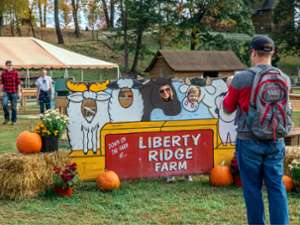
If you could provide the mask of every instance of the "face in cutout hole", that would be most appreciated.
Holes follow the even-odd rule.
[[[172,101],[173,99],[173,92],[171,87],[169,86],[171,85],[165,84],[167,85],[162,85],[159,90],[161,99],[166,102]]]
[[[81,112],[84,118],[89,122],[91,122],[94,118],[96,114],[97,110],[97,105],[95,100],[93,99],[87,98],[89,99],[84,99],[81,104]]]
[[[194,104],[198,103],[201,93],[201,92],[200,88],[196,87],[197,86],[192,86],[189,90],[187,96],[189,102]]]
[[[133,93],[131,89],[127,88],[121,88],[119,94],[118,98],[120,105],[124,108],[128,108],[132,105],[133,101]]]

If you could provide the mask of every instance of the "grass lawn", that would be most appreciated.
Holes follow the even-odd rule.
[[[77,184],[75,188],[75,192],[73,197],[69,199],[60,198],[52,196],[43,196],[33,199],[20,201],[0,200],[0,224],[85,224],[195,224],[243,224],[246,222],[245,209],[241,189],[236,187],[222,188],[210,187],[207,176],[194,176],[194,182],[187,182],[182,179],[178,179],[177,183],[167,184],[163,179],[151,180],[129,181],[122,182],[122,188],[118,191],[104,193],[97,190],[94,182],[86,182]],[[32,129],[36,120],[28,119],[20,119],[15,127],[8,125],[1,125],[0,142],[0,153],[7,152],[15,152],[15,138],[21,130]],[[290,224],[300,224],[300,193],[289,193]],[[267,209],[267,196],[265,190],[263,194]]]

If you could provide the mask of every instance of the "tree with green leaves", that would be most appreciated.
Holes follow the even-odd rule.
[[[254,28],[251,19],[251,12],[249,7],[245,4],[243,0],[192,0],[186,2],[184,8],[182,15],[182,21],[180,24],[181,28],[181,32],[185,33],[188,29],[190,32],[190,49],[194,50],[204,45],[203,44],[201,37],[205,34],[210,31],[229,32],[238,32],[250,34],[254,33]]]
[[[16,29],[18,35],[22,37],[21,23],[23,19],[29,19],[25,16],[28,15],[28,10],[30,9],[29,2],[28,0],[13,0],[15,1],[7,0],[1,0],[0,3],[0,16],[2,16],[2,22],[3,24],[3,16],[6,15],[6,17],[10,25],[11,31],[11,35],[13,36],[15,35],[15,31]]]
[[[132,0],[134,1],[130,1],[128,5],[129,7],[128,11],[130,11],[134,16],[129,19],[130,26],[134,27],[136,37],[135,50],[133,62],[131,67],[130,72],[134,74],[137,73],[138,64],[141,50],[142,49],[143,41],[143,37],[144,33],[151,25],[156,24],[159,22],[159,16],[157,15],[157,11],[158,1],[156,0]]]
[[[277,45],[281,52],[300,55],[300,0],[280,0],[274,10],[273,16],[274,28],[273,36],[277,44]]]

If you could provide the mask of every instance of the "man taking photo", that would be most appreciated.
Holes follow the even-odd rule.
[[[290,82],[289,78],[278,69],[271,65],[272,56],[274,52],[275,48],[273,40],[266,36],[257,36],[252,39],[250,46],[250,56],[252,67],[235,75],[231,82],[228,82],[228,92],[224,99],[223,105],[225,110],[230,113],[237,109],[237,113],[236,122],[238,127],[237,131],[236,152],[239,166],[247,212],[248,224],[265,224],[264,207],[261,189],[264,181],[268,192],[270,224],[288,224],[288,205],[286,191],[282,180],[285,149],[284,137],[287,135],[291,128],[291,111],[289,101]]]

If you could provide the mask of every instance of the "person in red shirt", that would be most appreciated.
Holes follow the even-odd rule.
[[[236,149],[236,154],[243,188],[244,198],[246,204],[248,224],[265,224],[265,211],[262,192],[262,187],[264,182],[268,193],[270,225],[280,224],[283,225],[289,224],[288,211],[288,201],[286,191],[282,179],[284,168],[285,143],[283,137],[278,138],[264,139],[264,137],[259,137],[254,133],[249,120],[251,111],[250,110],[254,105],[250,103],[252,92],[252,88],[256,87],[254,83],[256,76],[262,76],[261,72],[268,71],[278,71],[280,70],[271,65],[271,62],[275,47],[273,40],[266,36],[259,35],[254,37],[251,42],[249,50],[252,67],[236,74],[232,79],[227,81],[228,86],[228,92],[224,98],[223,105],[225,111],[231,113],[237,110],[236,117],[237,132]],[[280,75],[287,80],[288,91],[290,88],[290,79],[280,71]],[[276,93],[276,88],[269,88],[271,94]],[[272,109],[275,114],[279,107]],[[273,96],[268,93],[264,92],[266,96]],[[269,78],[268,82],[273,81]],[[280,93],[283,96],[284,91]],[[258,87],[263,89],[263,86]],[[279,116],[274,118],[280,118]]]
[[[3,92],[3,97],[2,101],[4,114],[4,120],[3,124],[7,124],[11,119],[11,124],[13,125],[16,123],[17,119],[17,102],[18,98],[20,95],[20,80],[18,72],[14,69],[11,61],[7,60],[5,64],[6,65],[6,69],[4,69],[1,75],[1,81]],[[10,114],[8,104],[10,100],[11,106],[11,116]]]

